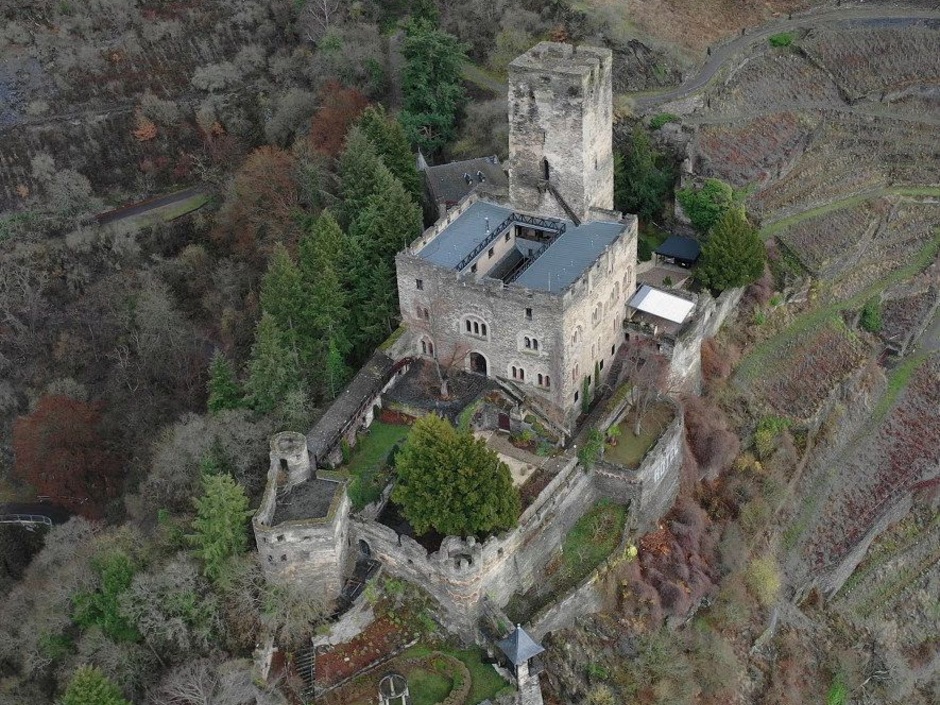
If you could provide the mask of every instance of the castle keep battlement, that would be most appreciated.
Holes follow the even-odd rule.
[[[342,586],[346,550],[350,503],[346,490],[345,478],[340,475],[320,470],[315,473],[310,463],[306,438],[302,433],[283,432],[272,437],[267,484],[258,510],[252,520],[254,532],[263,570],[268,578],[280,581],[297,580],[320,587],[325,595],[337,596]]]

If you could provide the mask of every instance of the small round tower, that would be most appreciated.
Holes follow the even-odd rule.
[[[273,436],[270,443],[271,468],[286,473],[288,486],[293,486],[309,479],[312,473],[306,438],[302,433],[286,431]]]

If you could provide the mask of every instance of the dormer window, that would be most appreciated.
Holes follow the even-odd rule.
[[[463,176],[464,179],[467,184],[472,184],[473,180],[469,173],[465,172]]]
[[[478,182],[482,183],[486,180],[485,176],[482,171],[478,170],[476,174]]]

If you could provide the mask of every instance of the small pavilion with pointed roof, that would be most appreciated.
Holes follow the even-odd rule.
[[[527,663],[536,656],[544,652],[544,648],[532,639],[521,626],[517,624],[515,630],[507,637],[496,644],[508,659],[517,675],[519,667]]]

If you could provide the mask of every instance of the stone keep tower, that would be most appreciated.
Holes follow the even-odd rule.
[[[509,165],[510,199],[514,208],[545,215],[584,220],[591,208],[613,210],[612,99],[612,52],[608,49],[548,42],[542,42],[514,60],[509,67]]]

